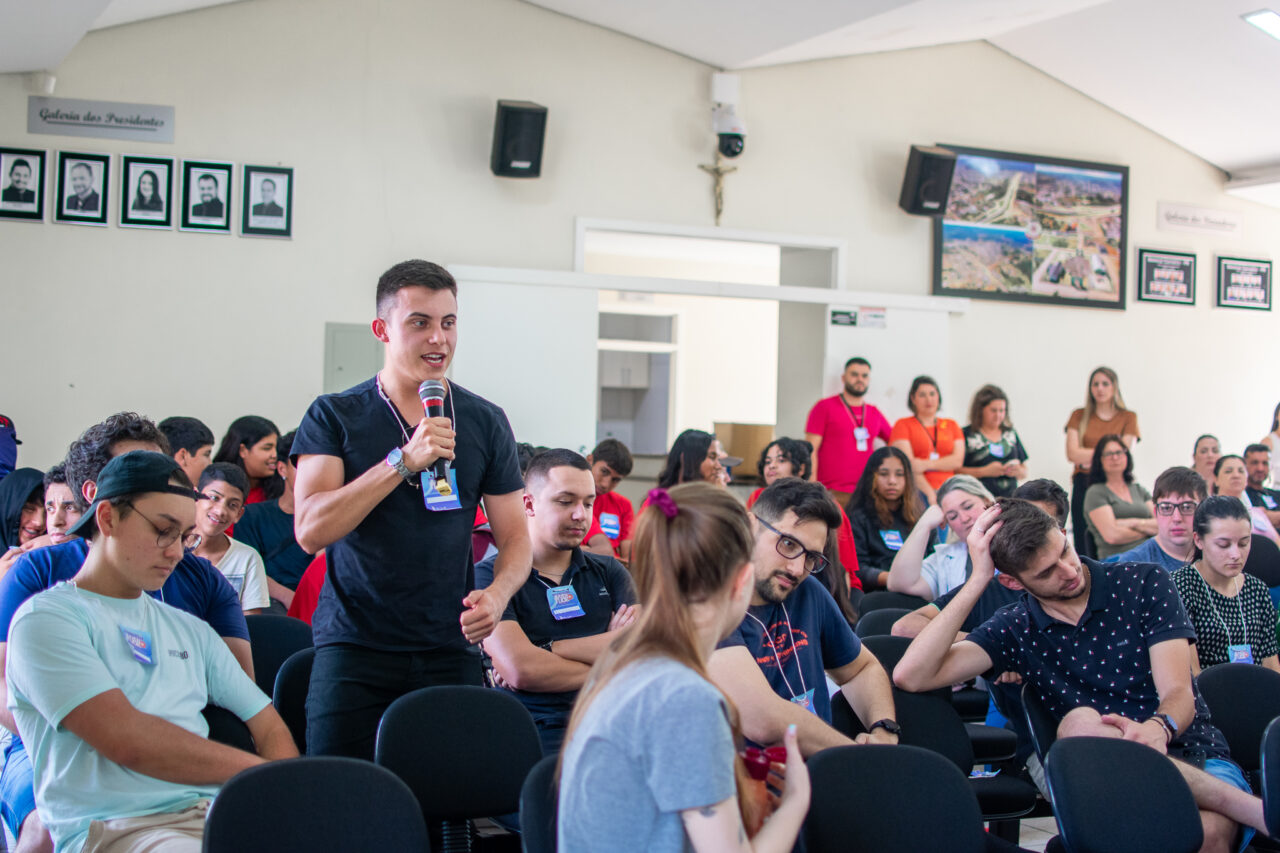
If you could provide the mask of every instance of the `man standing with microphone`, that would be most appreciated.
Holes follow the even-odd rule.
[[[312,622],[317,649],[307,703],[309,753],[372,758],[380,715],[398,697],[424,686],[483,683],[477,644],[494,630],[510,598],[529,576],[532,558],[522,505],[523,485],[511,428],[501,408],[444,379],[457,343],[457,284],[449,273],[434,263],[413,259],[394,266],[379,278],[373,334],[385,344],[384,367],[375,377],[345,391],[316,398],[299,427],[291,452],[296,461],[295,531],[298,544],[310,554],[327,547],[328,575]],[[470,542],[477,504],[482,497],[499,551],[491,587],[474,590]]]

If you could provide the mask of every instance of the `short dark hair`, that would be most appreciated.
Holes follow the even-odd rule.
[[[270,184],[275,190],[276,184],[273,179],[268,178],[264,178],[260,183],[260,187],[264,187],[265,185]]]
[[[200,448],[215,445],[215,438],[208,426],[195,417],[176,416],[167,418],[159,423],[158,427],[169,443],[171,453],[176,454],[177,450],[184,449],[190,454],[195,454]]]
[[[287,462],[292,466],[291,455],[292,445],[295,440],[297,429],[288,432],[278,438],[277,445],[277,461]]]
[[[223,482],[241,491],[242,497],[247,498],[250,488],[248,476],[241,467],[225,462],[215,462],[206,467],[199,478],[198,488],[202,490],[211,483],[218,482]]]
[[[590,471],[590,466],[582,455],[572,450],[562,448],[546,449],[537,454],[531,459],[524,475],[526,489],[536,480],[545,480],[553,468],[562,467],[570,467],[577,470]]]
[[[1215,478],[1220,472],[1221,468],[1226,461],[1232,459],[1238,459],[1244,464],[1245,460],[1241,456],[1233,454],[1224,454],[1219,458],[1215,464],[1213,471]]]
[[[1199,501],[1203,501],[1208,493],[1205,481],[1197,472],[1187,466],[1176,466],[1165,470],[1155,480],[1152,492],[1152,500],[1157,501],[1166,496],[1176,494],[1195,497]]]
[[[43,485],[46,490],[53,484],[67,484],[66,466],[64,462],[59,462],[48,469],[45,473],[43,479]]]
[[[765,461],[769,450],[776,446],[781,452],[783,459],[791,463],[793,467],[794,476],[807,480],[812,472],[812,461],[813,447],[810,442],[787,437],[781,437],[769,443],[761,452],[758,464],[758,470],[762,479],[764,475]]]
[[[1220,441],[1217,437],[1211,434],[1203,434],[1198,436],[1193,444],[1193,455],[1198,449],[1200,442],[1206,439],[1212,439],[1216,442]]]
[[[1089,484],[1105,483],[1106,475],[1102,467],[1102,455],[1108,445],[1114,443],[1118,443],[1125,453],[1127,462],[1123,477],[1125,483],[1133,483],[1133,455],[1120,435],[1114,434],[1108,434],[1101,437],[1094,448],[1089,473]]]
[[[1040,478],[1025,482],[1014,491],[1012,497],[1027,501],[1048,504],[1054,507],[1054,515],[1060,527],[1066,526],[1070,509],[1068,494],[1056,481],[1046,478]]]
[[[625,477],[631,473],[634,463],[633,458],[628,448],[620,440],[613,438],[607,438],[602,441],[591,451],[592,462],[604,462],[616,473],[620,476]]]
[[[77,169],[83,168],[89,173],[92,178],[93,171],[91,167],[88,163],[81,161],[74,163],[68,171],[73,172]]]
[[[95,481],[103,468],[112,457],[111,448],[114,444],[124,441],[135,441],[156,444],[164,453],[169,454],[169,445],[165,436],[150,419],[133,412],[120,412],[88,428],[69,447],[65,461],[67,482],[72,491],[77,509],[83,513],[88,510],[89,502],[84,498],[83,489],[85,482]]]
[[[17,158],[11,163],[10,176],[16,168],[20,166],[27,168],[29,172],[32,171],[30,164],[25,158]]]
[[[765,522],[776,523],[791,509],[799,521],[817,520],[822,522],[829,531],[841,527],[842,517],[839,507],[821,484],[794,478],[783,478],[764,488],[751,510]]]
[[[1014,498],[1000,498],[997,502],[1001,509],[998,519],[1001,526],[991,541],[990,550],[994,565],[1002,572],[1017,577],[1028,568],[1028,562],[1047,544],[1049,535],[1060,527],[1057,521],[1038,507],[1026,500]]]
[[[1259,443],[1247,445],[1244,451],[1244,456],[1247,456],[1251,453],[1255,453],[1262,452],[1270,454],[1272,450],[1267,445]]]
[[[447,290],[457,296],[457,285],[455,279],[447,270],[435,263],[418,259],[414,259],[401,262],[393,266],[382,274],[378,281],[376,291],[376,311],[380,317],[386,306],[400,290],[409,287],[423,287],[433,290]]]
[[[911,384],[908,395],[907,400],[908,407],[912,414],[916,414],[915,404],[913,399],[914,395],[921,386],[928,385],[933,386],[938,393],[939,409],[941,411],[942,399],[940,389],[937,382],[931,376],[925,375],[921,375],[914,378]]]
[[[847,360],[842,370],[847,371],[849,367],[855,364],[859,364],[865,366],[869,369],[871,369],[871,363],[866,359],[858,355]]]
[[[207,180],[213,183],[216,187],[218,184],[217,178],[211,174],[206,173],[201,175],[197,180],[197,184]]]

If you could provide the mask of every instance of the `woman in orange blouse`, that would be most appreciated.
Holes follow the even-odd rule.
[[[965,446],[962,429],[955,420],[937,417],[942,400],[937,384],[930,376],[921,375],[913,380],[908,397],[908,405],[913,415],[895,422],[889,442],[912,458],[916,486],[925,496],[930,506],[937,503],[936,490],[963,465]]]

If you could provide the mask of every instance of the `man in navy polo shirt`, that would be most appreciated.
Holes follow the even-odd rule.
[[[859,742],[896,744],[898,731],[890,682],[881,665],[852,632],[830,593],[812,574],[828,569],[825,551],[829,533],[841,525],[841,512],[822,485],[788,477],[765,488],[749,513],[756,541],[752,557],[756,581],[749,609],[738,629],[719,645],[707,664],[712,679],[733,701],[740,712],[743,735],[764,746],[780,742],[787,725],[796,724],[801,751],[807,756],[830,746],[848,745],[852,741],[831,727],[831,705],[826,676],[835,681],[870,734],[859,735]]]
[[[894,679],[904,689],[924,692],[990,672],[1017,671],[1061,722],[1058,737],[1086,735],[1122,738],[1139,742],[1172,757],[1201,809],[1206,850],[1227,850],[1240,824],[1266,832],[1262,806],[1230,757],[1224,737],[1213,725],[1190,672],[1190,642],[1195,635],[1168,572],[1151,563],[1103,564],[1078,556],[1056,521],[1026,501],[1002,499],[979,518],[968,540],[974,571],[951,603],[920,632],[895,670]],[[1019,602],[1004,608],[959,641],[957,631],[999,566],[998,582],[1024,592]]]
[[[598,655],[638,614],[634,585],[625,568],[613,557],[595,555],[580,547],[593,518],[592,503],[596,496],[595,482],[586,459],[569,449],[552,449],[535,456],[525,474],[524,506],[533,553],[533,566],[525,585],[512,597],[497,628],[483,644],[492,659],[496,682],[509,690],[530,710],[538,729],[544,754],[558,754],[574,700]],[[476,586],[485,589],[492,580],[496,554],[476,566]]]

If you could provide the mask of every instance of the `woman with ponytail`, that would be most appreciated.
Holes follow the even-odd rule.
[[[560,851],[636,850],[655,851],[791,851],[808,808],[809,782],[792,727],[786,735],[785,783],[772,815],[750,839],[744,825],[757,828],[759,804],[735,754],[740,741],[736,709],[707,677],[706,662],[712,651],[743,620],[755,583],[750,558],[754,543],[745,509],[727,490],[703,483],[688,483],[669,490],[654,488],[635,528],[631,567],[642,604],[640,617],[597,661],[577,700],[562,755],[558,834]]]

